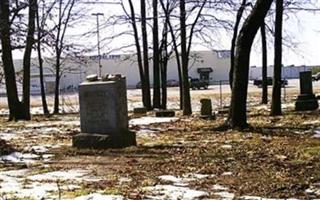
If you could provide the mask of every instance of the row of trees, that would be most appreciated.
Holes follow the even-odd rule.
[[[76,0],[55,0],[51,1],[37,0],[27,0],[21,1],[17,0],[13,1],[5,0],[0,3],[0,27],[1,45],[2,63],[5,80],[9,110],[10,113],[9,120],[28,120],[31,118],[30,113],[30,84],[31,56],[33,50],[37,50],[42,100],[44,114],[49,115],[48,106],[46,100],[44,84],[44,70],[43,63],[44,59],[41,52],[45,51],[50,52],[54,59],[50,61],[55,69],[55,94],[54,109],[53,113],[59,113],[59,95],[60,81],[63,71],[61,68],[63,59],[61,55],[67,56],[69,51],[75,47],[65,41],[66,33],[70,23],[75,22],[81,17],[79,12],[76,17],[73,13],[76,6]],[[19,98],[16,73],[13,58],[13,51],[19,49],[24,49],[23,64],[23,68],[22,99]]]
[[[271,115],[281,115],[281,78],[282,26],[283,10],[298,10],[300,3],[308,3],[308,0],[300,1],[292,1],[275,0],[276,9],[272,9],[273,0],[240,0],[174,0],[140,0],[138,5],[134,0],[117,0],[112,3],[119,5],[123,14],[112,16],[102,23],[101,28],[124,26],[129,26],[129,30],[109,36],[103,40],[113,40],[118,37],[133,37],[133,45],[128,45],[116,49],[134,48],[136,53],[134,58],[138,64],[138,68],[142,87],[142,103],[148,109],[166,109],[167,99],[167,89],[166,85],[167,73],[167,65],[170,58],[176,59],[180,87],[180,107],[185,115],[192,114],[189,86],[188,71],[190,64],[190,53],[195,40],[214,46],[220,30],[233,31],[231,45],[231,56],[230,85],[232,89],[232,97],[228,122],[229,127],[243,128],[247,126],[246,108],[249,64],[252,44],[259,29],[261,30],[263,62],[263,88],[262,103],[268,102],[266,76],[267,56],[267,35],[270,31],[275,37],[275,65]],[[43,58],[42,54],[44,50],[51,52],[56,76],[55,83],[54,113],[59,113],[59,87],[62,70],[63,59],[69,55],[70,50],[77,52],[74,45],[66,43],[66,35],[69,27],[76,24],[83,16],[76,7],[81,8],[82,1],[74,0],[54,0],[50,1],[38,0],[3,0],[0,5],[0,18],[1,52],[10,113],[10,120],[30,119],[30,75],[31,53],[34,48],[37,52],[40,76],[42,100],[44,113],[49,114],[45,93],[43,75]],[[18,94],[12,52],[16,49],[24,49],[23,68],[23,92],[21,102]],[[275,27],[274,32],[265,21],[266,15],[273,16],[275,12]],[[153,67],[153,98],[150,89],[150,67]],[[235,22],[228,16],[237,10]],[[153,66],[149,65],[151,59]]]

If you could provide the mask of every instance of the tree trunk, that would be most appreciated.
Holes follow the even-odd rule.
[[[264,104],[267,104],[268,102],[268,92],[267,75],[267,42],[266,38],[265,23],[263,23],[263,25],[261,27],[261,32],[262,50],[262,102],[260,103]]]
[[[9,18],[10,14],[9,8],[10,4],[8,0],[0,1],[0,18],[1,16],[0,23],[1,36],[2,54],[2,58],[4,70],[6,89],[8,103],[9,109],[9,120],[28,120],[28,115],[26,114],[26,110],[23,104],[19,100],[16,81],[15,72],[12,54],[12,49],[10,35],[10,22]]]
[[[165,13],[166,21],[168,25],[169,30],[172,40],[174,50],[176,59],[178,72],[179,84],[179,89],[180,105],[180,109],[183,110],[183,91],[182,78],[182,74],[180,58],[178,47],[175,34],[170,20],[170,15],[171,13],[168,8],[169,7],[167,4],[167,7],[164,5],[163,0],[160,0],[161,5]]]
[[[50,113],[49,112],[47,103],[46,98],[45,87],[44,82],[43,67],[43,63],[41,49],[41,33],[42,31],[40,26],[39,9],[38,4],[37,7],[36,20],[38,29],[37,36],[38,40],[37,41],[37,49],[39,65],[39,74],[40,80],[41,96],[43,111],[45,116],[49,116]]]
[[[241,6],[240,7],[237,13],[237,15],[235,25],[233,31],[233,35],[231,43],[231,51],[230,64],[229,81],[230,87],[232,90],[233,77],[234,67],[235,53],[236,41],[237,39],[238,31],[242,16],[246,6],[246,0],[242,0]]]
[[[135,44],[137,52],[137,59],[139,71],[141,84],[142,97],[142,101],[144,106],[147,107],[146,98],[146,90],[144,73],[143,64],[141,53],[141,49],[139,40],[138,29],[137,29],[135,13],[134,7],[132,1],[133,0],[128,0],[130,8],[131,20],[131,22],[134,33]]]
[[[187,45],[186,26],[186,15],[185,4],[185,0],[180,0],[180,21],[181,41],[181,49],[182,67],[182,71],[183,99],[183,115],[191,115],[192,113],[191,102],[190,95],[188,71],[188,64]]]
[[[59,112],[59,108],[60,100],[59,102],[60,90],[60,63],[61,65],[60,60],[60,55],[62,54],[58,53],[57,52],[56,63],[56,70],[55,74],[56,72],[55,83],[55,88],[54,105],[54,109],[53,113],[55,114],[59,114],[60,110]],[[58,51],[60,51],[59,49]]]
[[[147,30],[146,21],[146,9],[145,0],[141,0],[141,25],[142,33],[143,49],[143,53],[144,71],[144,75],[145,99],[145,105],[144,105],[148,110],[152,110],[151,100],[150,87],[149,67],[149,63],[148,46]]]
[[[160,87],[160,67],[159,63],[160,59],[159,44],[158,22],[158,0],[153,0],[153,47],[153,107],[156,108],[161,108],[161,97],[160,92],[161,94]]]
[[[253,41],[258,30],[261,26],[266,15],[271,5],[273,0],[258,0],[255,5],[251,13],[245,21],[237,39],[236,52],[235,62],[234,69],[234,81],[232,90],[231,105],[227,122],[231,128],[238,128],[242,129],[248,127],[246,113],[247,107],[246,103],[247,103],[248,77],[249,74],[250,54]]]
[[[283,11],[283,0],[277,0],[276,3],[276,10],[275,31],[275,53],[274,68],[273,89],[272,96],[271,111],[271,115],[273,116],[277,116],[282,114],[281,105],[281,82],[282,74],[281,76],[282,66],[282,31]]]
[[[29,13],[28,26],[28,30],[26,44],[23,60],[23,98],[22,103],[24,108],[24,112],[25,118],[23,119],[29,120],[31,119],[30,110],[30,75],[31,69],[30,71],[31,62],[31,58],[32,48],[34,43],[35,23],[35,18],[37,10],[37,0],[29,0]]]
[[[162,91],[161,104],[161,108],[165,110],[166,108],[167,110],[167,66],[169,57],[168,50],[168,43],[167,39],[168,33],[168,26],[167,22],[165,22],[163,32],[163,38],[161,52],[161,83]]]

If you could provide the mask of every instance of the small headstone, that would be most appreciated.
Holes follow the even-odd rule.
[[[133,111],[134,114],[146,114],[147,113],[147,109],[144,107],[137,107],[139,108],[134,108]]]
[[[200,100],[201,106],[201,110],[200,117],[203,119],[215,119],[215,116],[212,111],[212,104],[211,99],[202,99]]]
[[[91,74],[93,75],[88,75],[86,78],[87,81],[89,82],[93,82],[98,81],[98,75],[96,74]]]
[[[135,145],[136,144],[135,135],[134,133],[129,131],[128,126],[127,94],[126,93],[126,81],[124,77],[120,80],[116,81],[105,81],[87,82],[80,84],[79,90],[80,106],[81,133],[73,137],[73,146],[79,148],[118,148]]]
[[[312,79],[312,75],[311,71],[307,71],[303,72],[300,72],[300,94],[297,99],[295,105],[295,110],[297,111],[301,111],[316,110],[319,106],[318,101],[316,97],[313,93]]]
[[[155,114],[156,117],[174,117],[175,115],[175,111],[171,110],[158,110],[160,111],[156,111]]]

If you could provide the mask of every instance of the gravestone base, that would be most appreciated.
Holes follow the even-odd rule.
[[[159,110],[161,111],[156,111],[155,114],[156,117],[174,117],[175,115],[175,111],[171,110]]]
[[[140,108],[134,108],[133,111],[134,114],[139,114],[144,115],[142,114],[147,114],[147,108],[143,107],[138,107]]]
[[[87,133],[81,133],[74,136],[73,137],[73,147],[80,149],[98,149],[119,148],[123,148],[131,146],[136,146],[136,137],[135,132],[129,131],[128,132],[116,135],[97,134]]]
[[[200,115],[200,118],[206,120],[215,120],[216,118],[215,114],[211,114],[213,115]]]
[[[296,101],[295,106],[295,110],[298,111],[310,111],[315,110],[319,108],[318,100],[315,96],[314,94],[303,94],[299,95]]]

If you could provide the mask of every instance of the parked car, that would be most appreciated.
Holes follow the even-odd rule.
[[[167,87],[178,87],[179,85],[179,81],[173,79],[169,79],[168,81],[167,79]]]
[[[255,85],[259,87],[259,88],[262,87],[262,77],[259,78],[254,80],[253,83]],[[273,78],[271,77],[267,77],[267,85],[273,85]],[[281,87],[283,87],[287,85],[288,85],[288,81],[286,79],[282,79],[281,82]]]
[[[199,79],[197,78],[193,78],[189,77],[189,80],[190,88],[192,88],[193,90],[198,89],[202,89],[200,88],[207,89],[208,89],[209,83],[208,81]]]
[[[312,79],[313,81],[317,81],[320,80],[320,72],[317,73],[313,75],[312,74]]]

